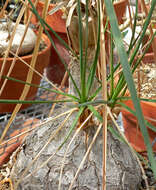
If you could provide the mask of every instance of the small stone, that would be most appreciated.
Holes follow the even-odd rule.
[[[9,45],[9,43],[12,33],[13,35],[13,31],[15,24],[15,23],[10,22],[12,23],[1,23],[0,26],[0,54],[2,57],[5,53]],[[31,52],[34,48],[36,43],[36,36],[32,29],[30,28],[28,28],[28,30],[25,36],[24,40],[20,49],[18,55],[26,55]],[[19,24],[16,29],[15,35],[13,41],[11,45],[10,51],[14,53],[16,53],[16,52],[19,47],[25,31],[26,26],[22,24]]]

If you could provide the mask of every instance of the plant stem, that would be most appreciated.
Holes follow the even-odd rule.
[[[104,9],[102,1],[101,0],[99,1],[100,11],[100,23],[101,27],[100,36],[101,37],[100,44],[100,54],[101,66],[102,84],[102,96],[104,101],[107,101],[107,82],[106,67],[106,61],[105,40],[104,29],[103,22],[104,18],[103,15]],[[104,105],[103,108],[103,190],[106,190],[106,169],[107,151],[107,105]]]

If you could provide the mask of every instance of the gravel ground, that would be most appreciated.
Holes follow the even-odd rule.
[[[134,75],[134,80],[136,84],[137,88],[138,91],[141,98],[145,98],[156,99],[156,64],[154,63],[149,63],[145,64],[142,64],[137,70],[135,74]]]

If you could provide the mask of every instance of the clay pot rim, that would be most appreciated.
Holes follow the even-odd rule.
[[[154,52],[149,52],[151,53],[146,53],[142,60],[144,64],[152,63],[154,60]]]
[[[42,39],[43,37],[45,44],[46,42],[46,47],[42,50],[38,52],[38,55],[44,54],[47,50],[51,48],[51,43],[48,37],[43,33],[42,35]],[[31,53],[32,54],[21,56],[19,56],[20,58],[25,60],[26,59],[30,59],[31,58],[33,54]],[[13,61],[14,57],[7,57],[6,60],[9,61]],[[4,59],[5,58],[0,58],[0,61],[3,61]],[[18,58],[19,57],[15,58],[18,59]]]
[[[121,1],[114,2],[114,5],[122,4],[123,3],[128,2],[128,0],[119,0]]]
[[[121,0],[113,3],[114,4],[119,4],[124,2],[128,2],[128,0]],[[57,3],[50,3],[49,6],[50,8],[50,6],[55,7]],[[44,2],[40,0],[38,2],[38,3],[44,5]],[[60,9],[57,11],[61,11],[62,12]]]
[[[65,32],[67,32],[66,29],[66,20],[62,18],[59,20],[63,20],[63,22],[65,22],[64,24],[62,23],[64,26],[57,26],[56,28],[55,24],[53,27],[51,26],[55,32],[67,33]],[[113,3],[115,9],[119,9],[117,8],[121,6],[122,9],[124,9],[122,8],[128,4],[128,0],[120,0],[120,1]],[[50,3],[48,9],[49,10],[54,9],[52,8],[56,7],[57,3]],[[62,15],[63,15],[63,11],[60,9],[58,10],[54,13],[55,16],[58,12],[59,16]],[[44,6],[44,2],[40,0],[38,1],[38,5],[43,8]],[[122,22],[121,16],[116,16],[119,17],[119,22],[123,23]],[[53,15],[49,15],[47,16],[51,16]],[[54,21],[53,18],[52,21]],[[34,23],[35,25],[35,22]],[[49,24],[50,26],[50,23]]]
[[[116,6],[120,5],[121,4],[125,4],[126,3],[127,5],[128,1],[129,0],[119,0],[121,1],[114,2],[113,5]],[[49,9],[50,7],[53,8],[55,7],[57,3],[50,3],[49,5]],[[38,1],[38,5],[39,4],[43,6],[44,6],[44,2],[40,0]],[[57,12],[59,12],[63,13],[60,8]]]
[[[140,100],[141,105],[142,104],[151,105],[152,107],[156,107],[156,103],[154,102],[149,102],[144,100]],[[129,101],[133,102],[132,99],[127,99],[129,100],[124,100],[125,104],[127,102],[131,102]],[[127,110],[126,109],[126,111],[127,111]]]
[[[154,107],[156,107],[156,103],[154,102],[149,102],[142,100],[140,100],[141,103]]]
[[[55,7],[57,3],[51,3],[50,2],[49,7]],[[40,0],[38,2],[38,4],[40,4],[44,5],[44,2]],[[61,12],[63,11],[59,10],[57,11],[61,11]]]

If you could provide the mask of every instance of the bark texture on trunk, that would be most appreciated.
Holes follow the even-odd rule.
[[[138,190],[138,186],[141,181],[141,171],[137,161],[127,145],[121,142],[108,131],[107,152],[107,171],[106,175],[107,181],[107,190]],[[14,183],[21,177],[23,172],[35,157],[35,156],[42,148],[50,137],[63,121],[65,116],[40,127],[36,129],[24,140],[22,148],[17,154],[17,159],[11,171],[11,178]],[[30,176],[26,178],[21,178],[23,179],[18,187],[18,190],[54,190],[58,189],[60,170],[62,161],[68,144],[73,134],[72,134],[68,141],[61,149],[46,165]],[[102,190],[102,148],[103,144],[102,129],[94,144],[88,157],[80,171],[80,172],[73,186],[73,190]],[[83,129],[77,136],[71,145],[66,158],[62,177],[61,190],[67,190],[86,152],[86,133]],[[29,170],[27,174],[31,174],[34,170],[42,165],[56,150],[63,141],[75,118],[75,113],[74,113],[62,129],[42,153],[38,160],[33,165]],[[71,63],[71,73],[80,89],[80,73],[79,62],[75,60]],[[88,138],[89,136],[88,142],[90,143],[98,126],[94,125],[87,128]],[[67,107],[63,106],[54,111],[54,116],[64,112],[69,109],[68,104]],[[75,95],[76,93],[73,85],[70,80],[69,92]],[[95,90],[98,85],[95,80],[95,83],[92,92]]]
[[[141,178],[141,174],[140,169],[136,160],[132,153],[127,145],[122,143],[118,139],[108,132],[107,157],[107,190],[138,190],[138,186],[140,183]],[[37,129],[30,135],[26,138],[20,151],[17,155],[17,160],[14,165],[11,172],[11,179],[15,182],[21,177],[23,172],[36,155],[42,148],[49,138],[52,133],[57,129],[63,119],[62,118],[50,123],[45,125]],[[74,184],[72,189],[81,190],[102,190],[102,145],[103,141],[102,136],[102,130],[93,146],[88,158],[85,163],[81,169],[77,179]],[[59,177],[60,173],[60,169],[63,157],[68,143],[66,143],[62,149],[42,168],[38,170],[35,174],[27,178],[23,178],[23,181],[19,184],[18,190],[54,190],[58,189]],[[80,133],[73,142],[67,154],[65,161],[65,165],[63,171],[61,190],[67,190],[71,182],[86,151],[86,147],[85,140],[86,136],[84,131],[81,131]],[[50,157],[54,153],[56,149],[62,142],[74,119],[75,115],[74,113],[61,131],[42,153],[40,157],[30,169],[29,168],[28,174],[31,174],[34,170],[42,165],[44,161]],[[97,126],[88,127],[89,143],[94,136]],[[56,115],[67,108],[62,107],[55,111]]]

